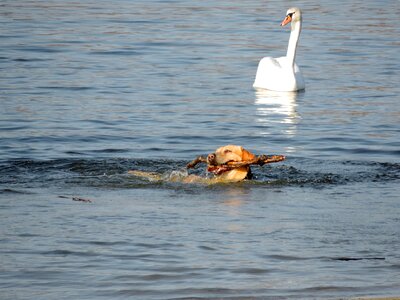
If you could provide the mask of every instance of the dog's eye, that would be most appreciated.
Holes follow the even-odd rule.
[[[225,155],[227,153],[231,153],[232,151],[228,149],[224,150]]]

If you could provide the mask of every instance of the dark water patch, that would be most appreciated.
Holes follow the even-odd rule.
[[[27,233],[24,233],[16,235],[19,237],[25,238],[40,237],[42,236],[38,234]]]
[[[93,87],[87,86],[39,86],[38,89],[51,90],[57,90],[74,91],[84,91],[93,89]]]
[[[70,241],[69,243],[73,244],[82,245],[87,245],[102,246],[106,247],[121,246],[129,245],[130,243],[127,241],[98,241],[100,240],[93,241],[95,240],[90,241],[82,240],[78,240],[74,241]]]
[[[337,174],[330,172],[325,173],[317,171],[309,171],[305,169],[301,169],[291,166],[281,166],[279,167],[273,167],[265,171],[265,173],[261,173],[257,170],[254,172],[257,182],[264,182],[268,180],[269,183],[273,183],[275,185],[286,185],[315,186],[319,186],[335,184],[343,184],[350,180],[342,174]]]
[[[188,277],[189,275],[192,279],[196,278],[194,273],[187,274],[185,273],[181,274],[161,273],[152,273],[154,274],[137,275],[133,275],[119,276],[113,279],[124,282],[147,281],[153,282],[154,281],[173,280],[184,279]]]
[[[264,255],[263,257],[267,259],[270,259],[280,261],[301,261],[305,260],[316,259],[314,258],[304,257],[287,255],[275,254],[271,255]]]
[[[73,151],[69,150],[70,151],[65,151],[64,153],[71,156],[79,156],[81,157],[85,155],[87,153],[77,151]]]
[[[134,246],[140,248],[157,249],[176,248],[180,248],[184,246],[183,244],[177,243],[179,244],[171,243],[135,243]]]
[[[231,272],[235,274],[240,274],[257,275],[264,274],[272,272],[272,270],[265,269],[261,268],[236,268],[238,269],[233,269]]]
[[[16,50],[27,52],[31,52],[46,53],[50,54],[51,53],[60,53],[65,52],[65,49],[61,49],[53,47],[35,47],[29,46],[31,47],[24,45],[26,46],[18,47],[13,48]]]
[[[50,183],[109,188],[133,188],[152,187],[189,188],[187,184],[179,183],[179,178],[183,178],[189,174],[201,176],[207,176],[204,166],[193,170],[185,171],[185,166],[189,161],[162,159],[157,160],[147,159],[111,159],[64,159],[44,161],[28,160],[20,160],[4,161],[0,163],[0,183],[16,185],[28,183],[32,186],[45,186]],[[301,158],[290,158],[284,163],[251,168],[255,179],[239,183],[235,185],[258,186],[268,185],[277,187],[292,186],[322,187],[333,185],[343,185],[358,182],[386,182],[400,179],[400,163],[383,163],[373,162],[316,160]],[[159,179],[155,180],[150,178],[133,176],[128,174],[128,170],[138,170],[160,174]],[[96,151],[100,153],[125,153],[127,149],[104,149]],[[3,189],[16,190],[20,190],[10,186]],[[224,187],[226,183],[218,186]]]
[[[39,269],[35,270],[29,270],[17,271],[18,273],[18,278],[22,279],[26,279],[30,280],[34,279],[36,281],[41,281],[45,280],[47,282],[43,284],[48,284],[48,282],[53,280],[58,277],[63,275],[63,272],[60,270],[48,270],[44,271]]]
[[[47,61],[50,59],[34,58],[17,58],[13,59],[13,61],[18,62],[40,62]]]
[[[112,148],[108,148],[106,149],[93,150],[90,152],[97,153],[126,153],[130,151],[130,149],[120,149]]]
[[[50,184],[54,184],[56,185],[63,182],[72,175],[67,172],[67,168],[69,163],[68,160],[37,161],[28,160],[13,160],[11,163],[0,163],[0,183],[14,187],[7,187],[15,190],[14,186],[19,186],[23,188],[46,186]]]
[[[107,20],[107,22],[121,24],[150,24],[159,23],[162,21],[160,20],[133,20],[115,19],[109,19],[111,20]]]
[[[400,179],[400,163],[376,163],[377,166],[379,170],[379,173],[375,175],[376,180],[395,180]]]
[[[400,263],[396,263],[394,264],[390,264],[389,266],[385,266],[385,268],[387,268],[395,270],[400,270]]]
[[[235,289],[223,288],[191,288],[173,289],[168,289],[164,291],[159,291],[165,294],[174,294],[175,296],[166,298],[169,299],[228,299],[235,299],[236,296],[238,299],[242,299],[237,294],[242,294],[240,290]],[[124,289],[113,291],[109,294],[104,294],[104,296],[108,296],[128,297],[142,297],[146,296],[157,295],[153,289],[137,288],[131,288],[129,289]]]
[[[1,34],[0,37],[0,39],[12,39],[23,38],[27,35],[21,34],[7,35]]]
[[[84,160],[80,159],[78,160],[72,160],[66,165],[67,171],[80,175],[80,177],[92,176],[115,175],[122,175],[129,169],[129,165],[135,165],[136,163],[140,164],[140,162],[131,161],[124,159],[97,160]]]
[[[355,261],[372,260],[385,260],[385,258],[383,257],[338,257],[336,258],[331,258],[332,260],[341,261]]]
[[[5,126],[1,127],[0,126],[1,130],[8,131],[15,131],[28,129],[31,127],[24,125],[21,125],[17,126]]]
[[[297,289],[292,291],[298,293],[311,293],[330,292],[348,292],[357,291],[360,289],[357,287],[344,286],[330,285],[324,285],[322,286],[315,286],[302,289]]]
[[[175,264],[179,263],[182,258],[183,257],[173,254],[166,254],[150,253],[128,254],[121,254],[113,253],[115,254],[102,255],[104,256],[123,261],[136,261],[157,262],[162,262],[166,263]]]
[[[138,51],[130,50],[113,50],[111,51],[91,51],[90,54],[97,55],[107,55],[124,56],[135,56],[142,55],[143,53]]]
[[[4,195],[11,194],[9,195],[16,194],[24,194],[28,195],[30,194],[34,194],[33,192],[24,190],[20,190],[8,188],[3,188],[5,189],[0,189],[0,194],[6,194]]]
[[[58,250],[45,251],[41,253],[42,255],[55,256],[60,256],[64,257],[69,256],[90,257],[94,256],[98,256],[101,254],[91,251],[75,251],[62,249],[58,249]]]
[[[200,244],[199,249],[209,251],[215,251],[218,249],[213,247],[201,245]]]

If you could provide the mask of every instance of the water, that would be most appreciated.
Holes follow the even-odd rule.
[[[297,60],[306,80],[306,91],[296,94],[257,92],[251,88],[259,58],[285,55],[290,30],[279,26],[290,3],[278,1],[152,1],[3,1],[0,5],[0,132],[1,136],[0,169],[0,295],[2,299],[175,299],[180,298],[273,299],[335,299],[359,296],[387,296],[400,294],[399,217],[400,97],[399,28],[395,21],[400,11],[397,1],[354,1],[343,3],[301,1],[294,3],[303,9],[304,21]],[[286,162],[253,168],[254,180],[241,183],[206,186],[144,180],[127,175],[129,169],[161,172],[166,177],[183,169],[187,161],[227,143],[239,144],[258,154],[285,154]],[[88,199],[92,202],[73,201],[74,197]],[[190,172],[205,176],[201,168]]]

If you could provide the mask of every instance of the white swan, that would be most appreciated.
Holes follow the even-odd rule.
[[[304,80],[299,68],[295,62],[296,50],[301,30],[301,24],[302,18],[300,8],[289,8],[285,18],[280,25],[283,26],[291,22],[291,32],[286,56],[277,58],[267,57],[262,58],[259,63],[254,84],[253,87],[266,89],[276,91],[283,91],[288,92],[301,90],[305,88]]]

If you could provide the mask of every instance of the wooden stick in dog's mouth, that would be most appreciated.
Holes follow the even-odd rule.
[[[211,172],[217,175],[219,175],[227,171],[237,168],[253,165],[258,165],[263,166],[261,165],[278,162],[285,160],[285,156],[281,155],[273,155],[271,156],[261,155],[251,160],[243,161],[229,161],[223,164],[216,165],[214,161],[210,162],[210,157],[206,158],[200,156],[195,159],[187,164],[187,168],[195,168],[197,164],[202,163],[208,163],[207,171]]]
[[[208,165],[207,170],[207,171],[212,173],[216,175],[220,175],[225,172],[230,171],[235,168],[233,168],[227,165]]]

